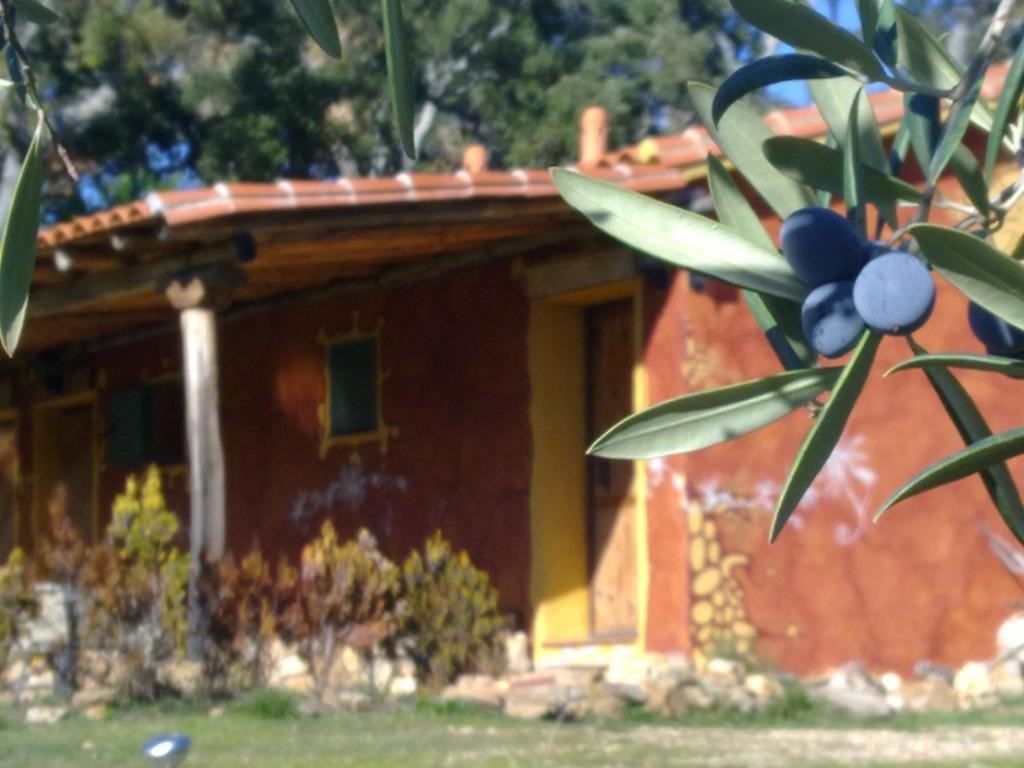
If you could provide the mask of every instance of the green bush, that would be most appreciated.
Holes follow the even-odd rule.
[[[0,566],[0,671],[5,668],[12,650],[18,640],[20,623],[27,617],[33,614],[37,607],[26,560],[22,552],[16,548],[9,557],[5,565]]]
[[[761,713],[768,719],[790,721],[804,719],[817,708],[804,686],[798,680],[784,684],[782,696],[769,702]]]
[[[498,595],[486,574],[473,566],[466,552],[455,553],[438,531],[426,542],[423,553],[415,552],[406,561],[403,574],[405,591],[405,615],[403,627],[403,646],[415,664],[419,681],[429,687],[438,687],[450,682],[461,673],[495,667],[500,658],[500,635],[506,623],[498,608]]]
[[[135,698],[152,699],[157,695],[156,669],[159,664],[182,650],[187,629],[186,604],[189,558],[175,546],[179,520],[166,506],[158,469],[149,469],[141,485],[134,476],[128,478],[124,493],[116,497],[106,542],[91,548],[84,581],[88,604],[87,635],[96,647],[117,650],[129,670],[123,693]]]
[[[298,703],[295,696],[287,691],[277,690],[262,690],[254,692],[238,703],[237,711],[254,718],[265,720],[285,720],[299,717]]]

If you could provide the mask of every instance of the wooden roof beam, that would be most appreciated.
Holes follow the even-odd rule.
[[[116,270],[85,275],[55,286],[34,289],[29,304],[29,317],[43,317],[99,302],[148,290],[184,271],[222,262],[235,262],[238,258],[238,248],[235,242],[226,243],[182,255]]]
[[[239,231],[248,231],[257,235],[269,229],[276,238],[292,236],[318,238],[347,234],[357,230],[380,228],[388,231],[434,224],[474,225],[498,221],[524,223],[530,221],[556,223],[580,217],[559,198],[539,198],[532,199],[512,198],[505,200],[462,200],[433,204],[415,203],[399,206],[392,205],[373,208],[354,206],[350,209],[329,208],[313,209],[299,213],[293,210],[255,213],[239,213],[195,224],[162,227],[157,236],[164,244],[179,241],[200,241],[210,238],[226,238]]]

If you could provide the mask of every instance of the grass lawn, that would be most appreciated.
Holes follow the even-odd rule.
[[[128,767],[146,764],[139,749],[148,736],[167,731],[184,731],[193,738],[194,750],[186,765],[192,768],[325,768],[329,766],[425,768],[435,766],[458,768],[608,767],[665,768],[673,766],[836,766],[853,764],[876,766],[950,766],[1004,768],[1024,764],[1024,728],[1019,727],[1024,706],[993,713],[894,718],[881,725],[858,723],[814,710],[787,720],[740,718],[713,714],[679,724],[637,717],[615,723],[522,723],[484,712],[421,706],[376,713],[334,714],[318,718],[289,716],[286,710],[230,704],[223,715],[212,719],[205,711],[183,707],[150,707],[112,714],[107,721],[95,722],[73,717],[53,727],[24,727],[9,716],[0,732],[0,768],[74,768],[78,766]]]

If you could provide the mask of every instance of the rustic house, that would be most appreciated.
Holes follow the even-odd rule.
[[[560,200],[545,170],[493,171],[477,146],[458,173],[220,186],[152,194],[144,201],[73,220],[43,232],[24,347],[0,372],[0,556],[15,543],[31,548],[45,533],[49,506],[59,499],[86,536],[97,537],[125,474],[156,462],[190,532],[192,548],[213,554],[259,545],[270,555],[291,554],[329,517],[346,533],[368,525],[389,553],[399,558],[438,527],[493,576],[509,615],[530,634],[538,661],[640,653],[753,653],[801,673],[853,659],[906,672],[920,658],[948,664],[990,654],[994,630],[1023,592],[995,548],[1006,538],[977,478],[919,497],[871,526],[870,513],[909,474],[960,445],[923,376],[909,372],[883,381],[879,373],[908,353],[900,339],[884,342],[875,374],[835,455],[778,544],[766,544],[773,499],[807,424],[805,411],[728,445],[681,457],[636,464],[585,459],[587,440],[631,411],[685,392],[761,376],[778,370],[769,348],[734,289],[671,271],[605,238]],[[702,129],[608,153],[602,112],[590,109],[583,121],[579,170],[707,213],[704,156],[715,149]],[[937,313],[919,339],[935,350],[976,350],[961,297],[943,284]],[[963,375],[994,428],[1008,428],[1017,412],[1012,382],[981,374]],[[815,138],[826,131],[815,110],[797,108],[767,117],[773,130]],[[903,112],[898,93],[871,97],[889,137]]]

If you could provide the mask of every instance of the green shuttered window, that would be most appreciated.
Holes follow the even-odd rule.
[[[153,464],[168,466],[182,464],[185,459],[185,418],[182,385],[180,381],[172,380],[128,388],[113,394],[107,402],[107,466],[125,468]]]
[[[329,400],[329,423],[331,436],[351,435],[376,431],[379,427],[378,390],[378,352],[376,336],[332,344],[328,350]]]

